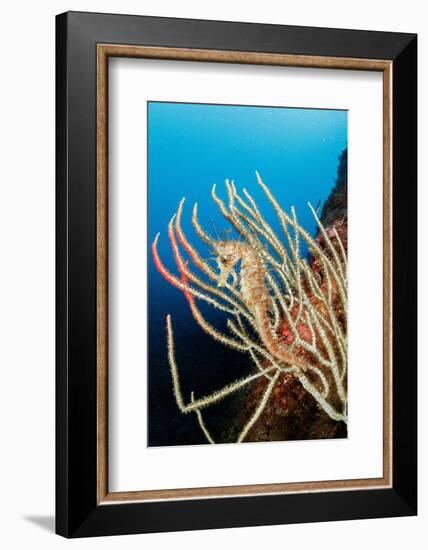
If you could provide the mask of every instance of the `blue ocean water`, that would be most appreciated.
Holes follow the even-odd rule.
[[[190,221],[193,204],[198,202],[200,223],[211,232],[214,225],[219,232],[228,227],[210,196],[211,186],[216,183],[219,196],[226,197],[224,182],[226,178],[233,180],[239,189],[246,188],[275,228],[277,221],[256,180],[256,169],[285,210],[294,205],[300,224],[313,234],[315,230],[315,223],[306,203],[321,207],[335,183],[339,155],[347,145],[347,111],[331,110],[148,102],[148,236],[150,245],[156,234],[160,232],[158,251],[165,265],[176,273],[167,234],[167,226],[182,197],[186,197],[182,226],[191,241],[197,243]],[[188,397],[191,391],[207,394],[218,386],[246,373],[247,358],[211,342],[193,320],[184,296],[162,278],[149,256],[149,445],[202,443],[193,415],[184,417],[177,409],[173,399],[166,353],[165,316],[171,312],[176,336],[177,359],[182,373],[182,383]]]

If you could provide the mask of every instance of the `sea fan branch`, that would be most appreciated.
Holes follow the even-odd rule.
[[[193,205],[192,224],[198,238],[209,248],[216,258],[218,270],[213,269],[202,257],[186,236],[182,228],[183,198],[168,226],[168,233],[172,251],[180,276],[173,275],[162,263],[157,250],[158,234],[153,242],[152,251],[155,265],[163,277],[185,295],[194,319],[204,332],[221,344],[238,351],[248,353],[257,372],[234,381],[221,389],[196,399],[192,391],[190,404],[184,402],[175,355],[171,316],[166,316],[168,355],[174,395],[179,410],[184,413],[195,412],[200,427],[210,444],[214,441],[203,419],[201,410],[222,400],[262,377],[267,378],[266,386],[252,414],[238,435],[237,442],[245,441],[265,409],[282,374],[296,378],[324,412],[334,420],[347,422],[347,348],[346,325],[347,299],[347,260],[345,246],[336,228],[324,228],[314,208],[308,203],[309,208],[316,222],[320,237],[316,240],[300,225],[294,208],[287,215],[256,171],[258,183],[279,220],[285,239],[284,243],[265,218],[253,197],[244,188],[242,197],[233,182],[226,181],[228,204],[218,197],[215,184],[210,193],[222,216],[238,233],[240,239],[214,239],[202,227],[198,219],[198,206]],[[227,314],[226,324],[230,333],[224,335],[204,317],[195,301],[200,300]],[[302,256],[302,242],[307,244],[311,256],[307,259]],[[190,262],[206,278],[202,278],[189,267]],[[189,256],[189,262],[182,257],[182,250]]]

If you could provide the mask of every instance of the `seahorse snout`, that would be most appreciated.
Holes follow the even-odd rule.
[[[227,281],[227,279],[233,267],[234,266],[221,266],[220,269],[220,274],[218,282],[218,286],[219,288],[224,287]]]

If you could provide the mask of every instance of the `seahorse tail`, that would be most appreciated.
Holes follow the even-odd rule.
[[[257,325],[259,330],[260,336],[268,351],[279,361],[298,367],[303,371],[307,371],[307,364],[302,359],[291,352],[286,350],[282,347],[281,343],[277,336],[275,336],[271,329],[267,307],[263,307],[258,304],[255,308],[255,316]]]

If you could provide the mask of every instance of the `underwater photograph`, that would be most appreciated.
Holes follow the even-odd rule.
[[[346,110],[162,102],[152,101],[147,103],[148,265],[148,447],[347,438],[347,194],[348,114]]]

